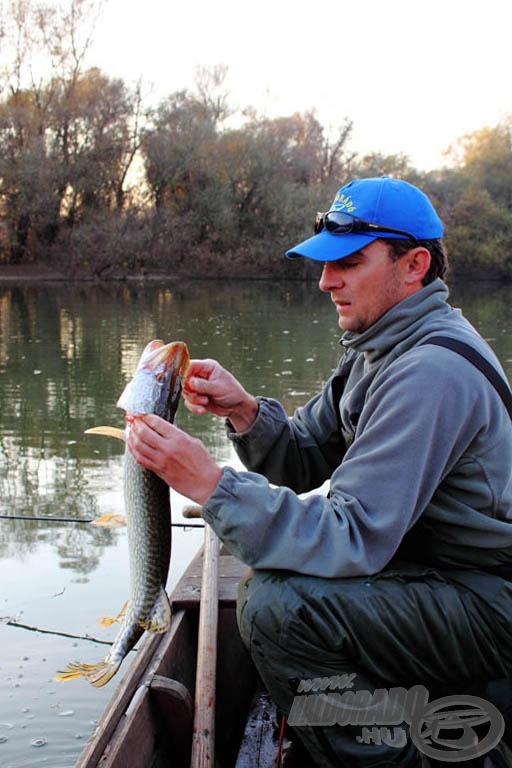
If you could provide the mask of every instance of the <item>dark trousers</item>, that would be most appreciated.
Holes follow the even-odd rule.
[[[489,681],[512,677],[512,583],[493,575],[439,570],[403,564],[369,577],[327,579],[276,571],[248,571],[240,586],[238,616],[240,631],[266,687],[279,708],[295,723],[294,729],[316,766],[323,768],[410,768],[421,765],[422,753],[411,740],[409,727],[414,707],[414,686],[418,696],[429,702],[448,696],[482,696]],[[379,710],[379,697],[388,695],[403,709],[403,722],[388,727],[375,716],[376,730],[372,724],[371,710]],[[457,763],[461,766],[483,765],[484,757]],[[311,707],[311,696],[321,697],[323,703]],[[346,705],[352,714],[344,718],[343,709]],[[429,765],[446,765],[433,759]],[[307,694],[310,699],[296,699]]]

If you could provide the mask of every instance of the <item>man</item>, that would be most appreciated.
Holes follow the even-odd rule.
[[[482,695],[488,682],[512,675],[512,424],[499,394],[480,370],[460,353],[425,341],[441,336],[466,342],[504,376],[490,348],[461,314],[447,303],[442,223],[427,197],[411,184],[385,177],[355,181],[338,191],[329,212],[317,216],[315,235],[286,254],[324,262],[319,288],[331,294],[342,331],[343,358],[322,392],[289,418],[276,400],[252,397],[233,376],[213,360],[193,361],[183,390],[189,410],[198,414],[209,412],[226,417],[228,433],[249,472],[218,467],[201,442],[152,415],[135,422],[128,443],[137,460],[201,506],[203,516],[230,550],[253,568],[242,585],[239,609],[240,631],[275,702],[290,718],[316,765],[352,768],[420,765],[421,750],[402,736],[420,709],[404,692],[412,690],[432,701],[445,696]],[[324,688],[338,706],[337,713],[329,705],[297,714],[298,694],[311,689],[319,696]],[[396,699],[402,710],[395,735],[381,705],[383,694]],[[329,495],[298,496],[330,480]],[[451,747],[440,739],[431,738],[439,750]],[[481,765],[478,754],[464,765]],[[467,726],[459,744],[467,744]],[[359,698],[342,697],[348,690]]]

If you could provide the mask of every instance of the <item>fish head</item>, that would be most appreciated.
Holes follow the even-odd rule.
[[[125,410],[127,415],[134,417],[149,413],[154,413],[171,422],[173,421],[178,405],[181,392],[181,384],[187,370],[190,358],[187,346],[184,342],[172,342],[165,344],[159,340],[153,340],[147,344],[139,360],[134,376],[128,384],[117,402],[117,406]]]

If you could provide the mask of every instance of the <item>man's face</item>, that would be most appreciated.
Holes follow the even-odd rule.
[[[390,258],[388,245],[376,239],[368,246],[338,261],[325,262],[319,284],[321,290],[329,293],[338,313],[338,324],[343,330],[361,333],[375,323],[387,310],[419,288],[421,284],[412,285],[408,278],[409,262],[408,253],[395,261]]]

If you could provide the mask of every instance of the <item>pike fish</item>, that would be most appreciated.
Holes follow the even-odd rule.
[[[117,672],[123,660],[145,631],[162,634],[170,627],[171,609],[165,588],[170,561],[171,547],[170,495],[168,485],[156,475],[140,466],[126,448],[124,459],[124,495],[129,555],[130,585],[129,598],[117,617],[103,622],[121,621],[122,625],[105,659],[95,664],[73,663],[56,675],[56,681],[63,681],[83,677],[96,688],[105,685]],[[134,377],[127,386],[116,404],[126,412],[127,430],[135,417],[148,413],[155,413],[172,423],[177,410],[181,393],[181,384],[189,363],[188,347],[182,341],[166,344],[156,339],[148,344],[141,355]],[[108,427],[95,427],[86,432],[125,439],[125,430]]]

